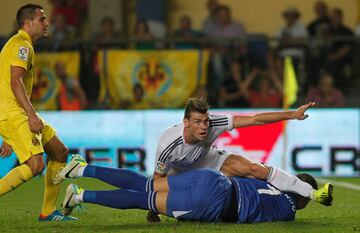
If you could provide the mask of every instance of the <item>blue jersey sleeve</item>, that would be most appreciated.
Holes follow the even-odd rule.
[[[255,179],[236,177],[232,177],[231,180],[236,190],[238,201],[238,223],[254,223],[259,222],[282,221],[291,221],[295,219],[295,215],[296,209],[294,199],[278,190],[267,182]]]

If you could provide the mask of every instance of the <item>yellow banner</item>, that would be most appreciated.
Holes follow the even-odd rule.
[[[130,50],[104,50],[98,52],[98,58],[101,80],[101,88],[99,101],[104,102],[112,108],[128,108],[132,109],[153,108],[175,108],[183,106],[187,98],[193,95],[196,91],[198,87],[206,83],[206,69],[209,55],[207,51],[191,50],[134,51]]]
[[[57,98],[59,91],[60,82],[60,78],[58,77],[60,72],[65,73],[70,78],[78,79],[79,70],[80,64],[80,56],[79,52],[58,52],[56,53],[37,53],[35,56],[35,75],[33,89],[31,99],[32,103],[37,110],[57,110],[58,108]]]

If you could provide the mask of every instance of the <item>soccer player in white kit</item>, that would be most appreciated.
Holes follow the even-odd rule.
[[[190,98],[185,107],[185,112],[183,122],[167,129],[161,136],[158,143],[156,154],[154,179],[170,175],[175,175],[190,170],[202,168],[210,168],[218,170],[227,176],[237,176],[250,177],[265,180],[273,185],[282,191],[296,193],[300,195],[311,199],[324,205],[330,205],[330,198],[332,190],[332,185],[328,183],[318,190],[313,189],[311,185],[302,181],[298,178],[277,167],[265,165],[253,162],[240,155],[232,154],[222,149],[218,149],[212,145],[219,135],[225,131],[229,131],[236,128],[267,124],[285,120],[304,120],[309,116],[305,114],[307,109],[315,105],[315,103],[311,102],[298,108],[296,111],[288,111],[261,113],[250,116],[212,115],[208,113],[209,106],[206,100],[202,98]],[[150,212],[147,218],[148,221],[160,221]]]

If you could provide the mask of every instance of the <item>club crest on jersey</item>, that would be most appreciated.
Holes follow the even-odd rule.
[[[26,47],[21,47],[20,46],[18,55],[19,59],[26,61],[28,60],[29,53],[30,49]]]
[[[35,146],[41,145],[40,144],[40,143],[38,139],[37,138],[33,138],[32,140],[32,144]]]
[[[166,165],[164,163],[158,162],[156,164],[156,170],[161,171],[161,172],[165,171],[166,167]]]

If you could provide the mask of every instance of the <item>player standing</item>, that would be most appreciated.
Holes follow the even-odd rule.
[[[1,147],[1,156],[5,157],[11,154],[11,147],[14,151],[19,161],[20,165],[12,169],[7,175],[0,179],[0,196],[5,194],[13,190],[36,175],[41,174],[44,168],[43,153],[45,152],[49,157],[49,161],[47,165],[47,171],[44,179],[45,187],[43,204],[40,216],[38,221],[61,221],[76,220],[76,218],[63,215],[60,211],[56,210],[56,202],[60,189],[60,185],[54,185],[52,179],[57,173],[66,163],[68,150],[56,135],[55,130],[38,115],[30,101],[35,70],[35,56],[33,46],[36,40],[46,35],[49,24],[43,8],[39,5],[32,4],[28,4],[21,7],[17,12],[16,19],[19,30],[17,34],[10,38],[3,48],[0,55],[0,134],[3,139],[3,144]]]

